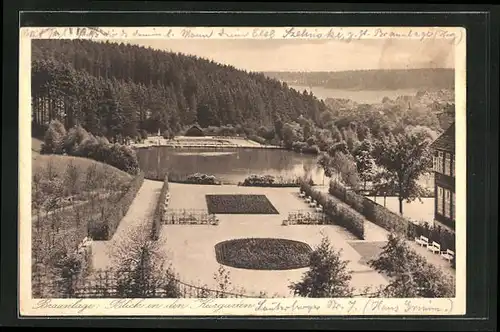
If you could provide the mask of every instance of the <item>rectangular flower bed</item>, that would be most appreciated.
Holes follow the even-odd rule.
[[[225,195],[206,195],[207,206],[209,213],[214,214],[277,214],[279,213],[267,198],[265,195],[236,195],[229,194]]]

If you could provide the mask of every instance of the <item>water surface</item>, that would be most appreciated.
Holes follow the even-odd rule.
[[[137,149],[137,155],[141,169],[150,174],[159,174],[161,178],[166,172],[185,175],[196,173],[202,173],[215,176],[225,183],[236,184],[252,174],[271,175],[292,178],[309,174],[317,184],[321,184],[325,181],[322,169],[316,165],[316,156],[301,154],[291,151],[276,149],[256,149],[234,148],[215,149],[199,148],[192,148],[182,149],[166,147],[151,147],[146,149]]]

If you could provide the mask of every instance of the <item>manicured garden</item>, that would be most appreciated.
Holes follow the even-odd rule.
[[[225,195],[205,195],[209,213],[214,214],[277,214],[279,213],[265,195],[236,195],[229,194]]]
[[[222,242],[215,245],[216,258],[218,263],[232,267],[245,269],[264,270],[283,270],[304,268],[309,266],[309,256],[312,251],[311,247],[307,244],[303,242],[285,239],[267,238],[248,238],[246,239],[235,239]]]

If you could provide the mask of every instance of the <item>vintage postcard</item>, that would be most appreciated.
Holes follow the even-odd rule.
[[[131,316],[263,315],[284,316],[371,315],[465,315],[466,247],[466,106],[465,29],[456,27],[109,27],[50,27],[20,29],[20,184],[20,272],[20,316]]]

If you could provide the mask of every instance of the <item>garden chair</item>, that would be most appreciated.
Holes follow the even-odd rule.
[[[447,249],[446,251],[442,251],[441,253],[441,257],[446,260],[450,262],[452,261],[455,255],[454,251]]]
[[[429,250],[434,253],[440,253],[441,251],[440,244],[436,243],[438,242],[433,241],[432,244],[431,244],[427,246],[428,250]]]
[[[427,237],[423,236],[420,236],[415,238],[415,242],[421,246],[423,246],[427,247],[429,245],[429,241]]]
[[[311,197],[308,196],[306,199],[306,202],[309,203],[311,202]]]

